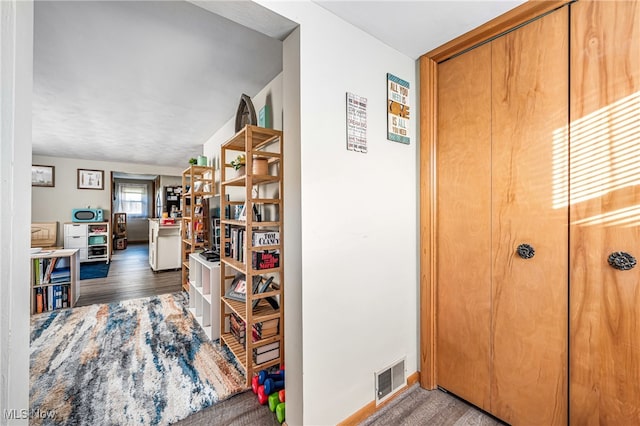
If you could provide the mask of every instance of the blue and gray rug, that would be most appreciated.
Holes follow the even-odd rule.
[[[173,423],[245,389],[243,373],[233,359],[231,354],[221,349],[217,343],[212,344],[187,310],[188,303],[183,292],[110,304],[95,305],[35,315],[31,318],[30,397],[30,409],[38,415],[30,420],[30,424],[61,425],[164,425]]]

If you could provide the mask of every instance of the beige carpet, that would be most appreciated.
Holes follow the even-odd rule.
[[[500,426],[504,424],[478,410],[472,406],[453,396],[441,391],[428,391],[421,388],[416,384],[380,411],[360,424],[363,426],[416,426],[420,425],[437,426],[451,425],[458,426]],[[246,426],[275,426],[279,425],[274,415],[264,406],[260,406],[255,395],[250,391],[232,397],[213,406],[192,415],[176,424],[178,426],[206,426],[213,425]]]
[[[363,422],[360,426],[415,426],[419,425],[440,426],[448,425],[463,426],[471,425],[484,426],[496,426],[504,424],[485,414],[472,406],[457,398],[440,390],[429,391],[421,388],[416,384],[375,414]]]
[[[177,426],[209,426],[213,425],[238,426],[279,426],[275,416],[266,406],[262,406],[258,403],[257,396],[251,391],[247,391],[198,412],[174,424]]]

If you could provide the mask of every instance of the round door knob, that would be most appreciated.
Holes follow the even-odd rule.
[[[520,257],[524,259],[529,259],[535,256],[535,250],[531,245],[527,244],[520,244],[517,249],[517,252]]]
[[[631,254],[624,252],[612,252],[608,258],[609,265],[618,270],[629,270],[636,266],[637,261]]]

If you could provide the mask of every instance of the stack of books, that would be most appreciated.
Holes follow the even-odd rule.
[[[256,342],[260,340],[265,338],[272,337],[278,334],[278,330],[279,320],[277,318],[259,323],[256,323],[253,327],[253,341]]]
[[[239,316],[232,312],[229,318],[230,332],[240,344],[244,346],[245,343],[246,325],[245,323]]]
[[[253,351],[253,360],[255,364],[262,364],[273,360],[279,358],[280,354],[279,353],[280,343],[281,342],[277,341],[272,343],[254,348]]]
[[[62,285],[48,285],[50,286],[36,288],[36,313],[46,312],[69,307],[69,287]]]
[[[276,318],[262,322],[254,324],[252,328],[252,340],[254,343],[266,338],[272,337],[278,335],[279,327],[279,319]],[[246,341],[246,324],[243,319],[234,313],[230,313],[229,319],[230,333],[234,336],[238,343],[244,346]]]

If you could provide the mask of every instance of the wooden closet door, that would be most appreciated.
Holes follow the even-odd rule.
[[[493,165],[492,182],[493,230],[492,253],[492,282],[493,286],[491,412],[511,424],[542,425],[558,425],[567,423],[568,223],[566,176],[567,171],[568,77],[568,8],[563,8],[492,41],[492,153]],[[519,244],[530,244],[535,250],[534,258],[524,259],[517,254]]]
[[[608,265],[608,256],[614,252],[628,252],[640,261],[640,3],[627,1],[605,2],[580,1],[571,6],[571,107],[570,148],[571,206],[570,211],[571,233],[570,258],[571,265],[570,322],[570,418],[573,425],[640,425],[640,265],[628,270],[617,270]]]
[[[491,196],[491,73],[491,47],[487,44],[441,64],[438,67],[438,129],[437,168],[437,279],[438,285],[437,302],[437,384],[480,407],[489,410],[490,362],[489,358],[491,291]]]

